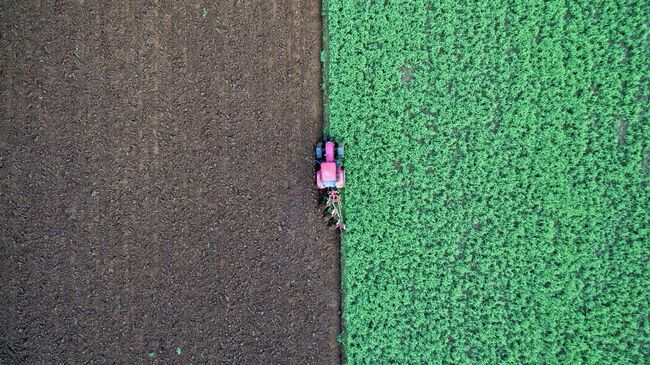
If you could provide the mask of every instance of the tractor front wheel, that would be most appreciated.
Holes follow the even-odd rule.
[[[339,159],[343,157],[344,155],[344,147],[341,143],[341,145],[338,145],[337,150],[337,154]]]

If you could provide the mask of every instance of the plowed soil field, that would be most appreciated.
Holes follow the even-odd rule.
[[[338,362],[339,305],[337,236],[322,223],[313,188],[311,151],[321,132],[320,52],[321,40],[320,1],[246,1],[232,0],[213,5],[196,2],[182,6],[171,2],[102,2],[6,1],[0,7],[1,92],[0,175],[1,232],[0,263],[0,363],[86,363],[109,364],[176,363],[301,364]]]

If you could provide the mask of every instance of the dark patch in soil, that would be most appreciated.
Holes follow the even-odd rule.
[[[337,235],[322,224],[312,184],[312,147],[320,134],[320,3],[316,0],[247,2],[231,0],[208,8],[205,18],[202,3],[180,5],[170,2],[103,5],[88,1],[62,6],[57,1],[3,2],[0,9],[2,120],[0,137],[1,213],[0,282],[0,363],[95,363],[102,364],[179,363],[298,364],[338,362],[338,286]]]
[[[626,137],[628,129],[628,123],[624,121],[620,118],[617,127],[617,134],[618,144],[621,146],[625,146],[626,142]]]
[[[396,170],[401,172],[402,170],[402,165],[401,161],[397,160],[395,162],[394,160],[393,166]]]

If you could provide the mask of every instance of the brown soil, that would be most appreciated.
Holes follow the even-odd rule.
[[[320,4],[318,0],[272,1],[228,0],[204,9],[201,2],[120,3],[85,1],[13,1],[0,4],[2,120],[0,138],[0,261],[0,363],[95,363],[99,364],[180,363],[294,364],[339,363],[337,234],[323,226],[312,182],[312,148],[320,134]]]

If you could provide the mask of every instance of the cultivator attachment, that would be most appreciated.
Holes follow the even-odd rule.
[[[341,204],[339,195],[337,190],[330,190],[327,195],[326,200],[325,206],[327,217],[334,227],[342,231],[345,230],[345,225],[343,220],[343,216]]]

